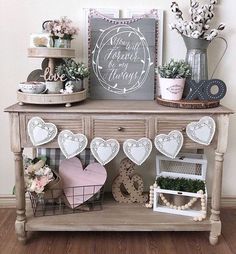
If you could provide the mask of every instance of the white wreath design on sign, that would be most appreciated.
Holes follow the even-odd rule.
[[[104,88],[110,92],[118,94],[125,94],[130,93],[140,88],[144,83],[148,76],[149,71],[152,64],[148,44],[144,36],[141,32],[139,28],[134,28],[126,24],[119,24],[110,27],[104,30],[100,29],[101,33],[92,52],[92,66],[95,74],[100,83]],[[105,56],[106,64],[107,62],[109,66],[109,60],[113,60],[111,58],[112,51],[118,50],[118,44],[121,45],[125,43],[125,49],[128,50],[133,47],[135,47],[134,45],[128,44],[131,42],[124,42],[120,36],[127,36],[127,38],[136,37],[136,47],[135,49],[137,54],[139,47],[142,47],[142,54],[140,54],[132,57],[134,62],[139,61],[141,66],[141,70],[135,73],[135,77],[133,81],[132,80],[128,82],[128,88],[119,87],[119,84],[115,82],[111,83],[111,75],[120,75],[122,74],[116,74],[116,69],[117,67],[124,70],[122,75],[127,76],[130,75],[127,71],[129,63],[123,62],[119,63],[119,59],[117,59],[116,65],[112,67],[112,61],[110,61],[111,65],[111,72],[105,72],[106,78],[102,72],[103,68],[100,62],[101,62],[100,56],[102,51],[108,46],[115,46]]]

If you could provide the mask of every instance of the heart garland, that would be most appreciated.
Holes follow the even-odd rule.
[[[56,125],[55,125],[52,123],[45,123],[44,120],[39,117],[34,117],[29,120],[27,127],[28,134],[33,145],[36,146],[42,145],[47,143],[53,140],[56,136],[58,131]]]
[[[189,138],[195,142],[196,142],[203,145],[209,145],[211,142],[214,136],[216,127],[214,119],[208,116],[206,116],[202,118],[197,122],[192,122],[187,125],[186,129],[186,133]]]
[[[166,156],[173,159],[174,158],[175,158],[181,149],[183,144],[183,136],[181,132],[177,130],[173,130],[168,134],[160,134],[155,137],[154,143],[157,150]]]
[[[57,127],[52,123],[45,123],[44,120],[39,117],[34,117],[29,120],[27,127],[28,134],[33,145],[38,146],[52,141],[57,136]],[[216,126],[214,119],[208,116],[204,116],[197,122],[192,122],[187,125],[186,130],[187,136],[193,141],[203,145],[209,145],[214,137]],[[61,150],[67,159],[69,159],[81,153],[86,147],[88,143],[87,137],[81,133],[75,134],[68,130],[62,130],[58,136],[58,143]],[[167,157],[174,158],[176,157],[183,145],[183,136],[181,132],[177,130],[173,130],[168,134],[160,134],[155,137],[154,142],[156,149]],[[90,144],[90,148],[93,155],[101,165],[104,165],[111,161],[118,153],[120,148],[119,142],[114,139],[105,140],[99,137],[92,139]],[[123,150],[126,156],[136,164],[141,165],[147,159],[151,152],[152,148],[152,143],[150,139],[146,138],[142,138],[138,140],[128,139],[123,143]]]
[[[150,139],[146,138],[142,138],[137,141],[133,139],[129,139],[124,142],[123,145],[123,150],[126,156],[132,161],[136,164],[139,165],[143,164],[144,160],[145,162],[152,150],[152,143]]]
[[[120,147],[119,143],[117,140],[113,139],[104,140],[104,139],[97,137],[92,140],[90,145],[90,149],[93,155],[96,159],[101,165],[105,165],[109,162],[118,154]]]
[[[78,133],[79,134],[75,134],[68,130],[64,130],[60,132],[58,136],[58,143],[61,150],[67,159],[74,157],[83,151],[86,147],[88,143],[87,137],[85,135]]]

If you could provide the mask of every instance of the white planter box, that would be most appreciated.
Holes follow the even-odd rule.
[[[201,194],[195,193],[186,192],[182,192],[170,190],[162,189],[158,188],[154,188],[154,200],[153,209],[154,211],[168,213],[180,215],[195,217],[197,217],[201,215],[204,215],[204,213],[201,209]],[[171,208],[168,207],[161,203],[160,194],[160,193],[165,194],[183,196],[192,198],[196,197],[198,199],[194,205],[189,209],[183,210],[179,210]],[[205,187],[205,192],[206,210],[207,212],[207,191]]]
[[[205,182],[207,165],[207,160],[204,154],[195,154],[183,153],[174,159],[170,159],[164,156],[156,156],[156,168],[157,178],[160,177],[183,178],[197,180],[201,180]],[[187,216],[196,217],[206,214],[201,208],[201,194],[197,193],[186,192],[171,190],[156,188],[154,188],[154,196],[153,209],[154,211],[168,213],[182,215]],[[198,198],[191,208],[183,210],[174,209],[167,206],[163,203],[160,197],[161,192],[165,196],[169,203],[173,203],[171,199],[175,196],[183,196],[187,199],[186,203],[188,203],[191,198]],[[207,210],[207,189],[205,183],[205,194],[204,192],[206,212]]]

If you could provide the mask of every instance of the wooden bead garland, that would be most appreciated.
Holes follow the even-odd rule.
[[[149,203],[145,204],[146,208],[152,208],[153,207],[154,197],[154,188],[158,187],[157,186],[156,182],[155,184],[151,185],[150,188],[149,199]]]
[[[190,208],[197,200],[197,198],[191,198],[189,202],[187,204],[180,206],[176,206],[173,204],[172,204],[169,202],[168,201],[161,192],[160,195],[160,197],[162,201],[167,207],[176,209],[181,210],[185,210]]]
[[[193,205],[197,200],[197,198],[195,197],[190,199],[190,201],[186,204],[181,206],[177,206],[169,202],[168,201],[161,192],[160,194],[160,197],[163,203],[168,207],[172,209],[180,210],[184,210],[188,209],[193,206]],[[204,214],[193,218],[194,221],[201,221],[206,218],[206,203],[205,196],[203,190],[200,190],[196,193],[201,194],[201,210],[203,213]],[[146,208],[151,208],[153,207],[154,199],[154,188],[160,188],[155,182],[154,184],[150,186],[149,201],[149,203],[145,204]]]

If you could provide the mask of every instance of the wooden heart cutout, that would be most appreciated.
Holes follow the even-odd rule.
[[[61,150],[64,155],[67,159],[74,157],[83,151],[86,147],[88,143],[87,137],[85,135],[78,133],[79,134],[75,134],[68,130],[64,130],[60,132],[58,136],[58,143]]]
[[[183,145],[183,136],[181,132],[177,130],[173,130],[168,134],[160,134],[155,137],[154,143],[157,150],[166,156],[173,159],[174,158],[175,158],[181,149]]]
[[[34,117],[30,119],[27,126],[28,134],[32,143],[34,146],[38,146],[44,144],[45,144],[53,140],[56,136],[58,131],[56,125],[55,125],[52,123],[45,123],[44,120],[39,117]]]
[[[209,145],[214,137],[216,125],[214,119],[208,116],[204,116],[206,117],[202,117],[198,122],[192,122],[187,125],[186,129],[186,133],[189,138],[195,142],[196,142],[203,145]]]
[[[111,161],[118,153],[120,148],[119,142],[117,140],[113,139],[104,140],[104,139],[98,137],[93,139],[90,144],[90,148],[93,155],[96,159],[101,165],[104,165]]]
[[[77,207],[85,202],[95,195],[101,189],[105,182],[107,177],[107,173],[104,167],[98,163],[90,163],[84,170],[80,160],[76,157],[67,160],[63,160],[60,164],[59,169],[59,173],[62,179],[63,185],[63,189],[68,202],[71,208],[73,209]]]
[[[146,138],[142,138],[138,140],[130,139],[126,140],[123,144],[123,150],[125,154],[129,159],[135,163],[135,164],[140,165],[147,159],[150,154],[152,150],[152,143],[150,139]]]

